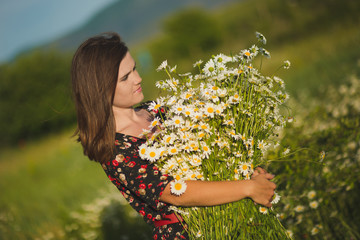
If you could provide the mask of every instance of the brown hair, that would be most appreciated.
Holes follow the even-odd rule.
[[[128,49],[118,34],[109,32],[90,38],[80,45],[73,58],[71,70],[72,86],[73,95],[77,116],[77,129],[74,135],[78,136],[78,140],[83,146],[84,153],[90,159],[102,163],[109,161],[113,155],[115,144],[115,125],[112,107],[116,85],[118,78],[118,71],[120,63],[128,51]]]

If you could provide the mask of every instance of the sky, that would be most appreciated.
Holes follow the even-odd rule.
[[[53,40],[84,24],[94,14],[116,0],[26,0],[0,0],[0,63],[8,61],[21,50],[48,42]]]

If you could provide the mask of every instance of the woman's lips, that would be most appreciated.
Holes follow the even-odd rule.
[[[142,87],[141,86],[134,92],[142,92]]]

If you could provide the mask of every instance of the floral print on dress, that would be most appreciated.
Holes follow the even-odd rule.
[[[188,236],[183,226],[184,223],[175,223],[158,227],[153,226],[154,221],[162,219],[162,217],[173,212],[167,208],[171,205],[158,201],[168,183],[174,179],[171,176],[163,175],[157,167],[149,162],[140,158],[138,151],[140,145],[147,140],[119,133],[116,133],[115,140],[115,151],[113,159],[103,164],[102,167],[110,180],[119,190],[132,207],[142,216],[145,221],[154,227],[153,239],[188,239]],[[147,108],[147,104],[143,104],[141,108]],[[152,113],[155,115],[159,113]]]

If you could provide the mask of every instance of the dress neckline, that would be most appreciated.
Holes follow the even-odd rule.
[[[122,135],[123,136],[130,137],[142,140],[147,140],[145,138],[141,138],[139,137],[126,134],[118,132],[116,132],[115,138],[117,138],[117,136]]]

